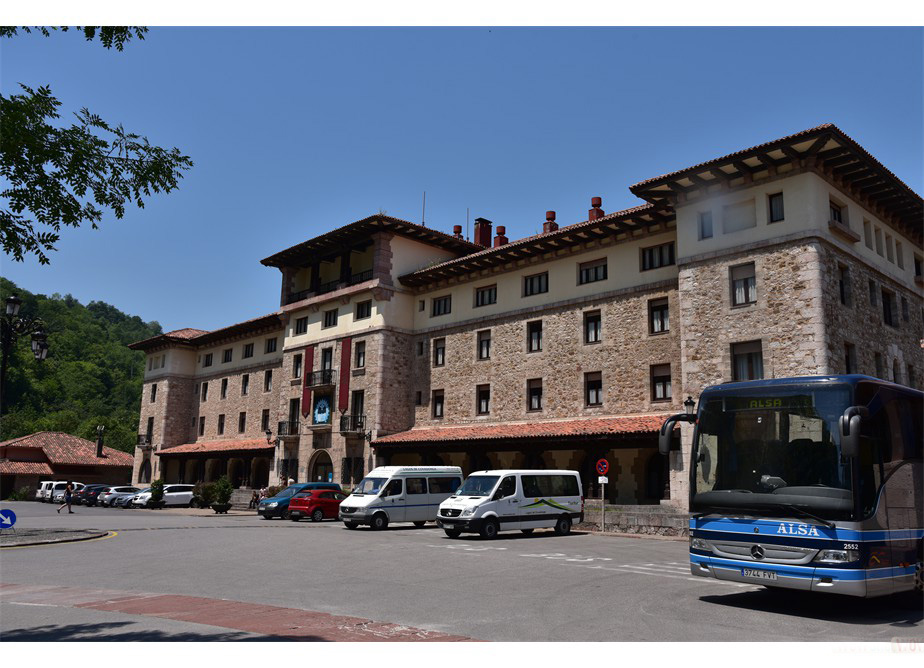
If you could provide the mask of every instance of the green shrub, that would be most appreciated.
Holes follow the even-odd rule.
[[[218,504],[225,504],[229,503],[233,492],[233,487],[227,476],[223,476],[214,484],[215,498],[215,502]]]
[[[163,500],[164,492],[164,483],[162,479],[156,479],[151,484],[151,491],[150,502],[153,504],[157,504]]]
[[[34,490],[27,486],[24,486],[17,490],[13,490],[9,495],[8,500],[13,501],[25,501],[34,498]]]
[[[266,498],[272,498],[278,495],[286,486],[276,486],[270,486],[266,488]]]
[[[193,491],[193,498],[196,504],[200,507],[205,508],[211,505],[214,501],[216,497],[216,483],[206,483],[200,482],[195,485]]]

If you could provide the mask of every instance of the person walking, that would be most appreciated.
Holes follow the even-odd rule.
[[[64,493],[64,503],[58,507],[57,512],[60,513],[63,508],[67,507],[69,515],[74,513],[71,509],[71,504],[74,487],[71,481],[68,481]]]

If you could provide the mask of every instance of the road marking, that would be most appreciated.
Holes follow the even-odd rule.
[[[629,574],[637,574],[672,579],[678,579],[705,584],[714,584],[739,588],[747,588],[759,590],[757,586],[745,583],[730,582],[713,578],[697,577],[690,574],[681,575],[677,571],[665,573],[663,567],[669,564],[625,564],[618,566],[572,564],[578,567],[600,570],[604,570]]]
[[[496,551],[505,551],[508,549],[504,547],[487,546],[468,544],[460,544],[438,545],[428,544],[427,547],[450,549],[471,552]]]
[[[25,549],[44,547],[49,547],[87,543],[97,541],[104,540],[118,536],[119,531],[110,531],[107,535],[93,538],[72,540],[57,542],[43,543],[31,545],[13,546],[5,546],[0,549],[4,550]]]

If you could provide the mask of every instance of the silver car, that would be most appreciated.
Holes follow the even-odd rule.
[[[108,488],[99,494],[98,499],[101,506],[110,506],[114,500],[120,496],[125,495],[131,497],[138,493],[141,489],[131,486],[114,486]]]

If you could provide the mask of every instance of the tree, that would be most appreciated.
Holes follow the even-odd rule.
[[[87,221],[96,229],[107,207],[121,220],[128,203],[144,208],[144,201],[154,193],[168,193],[177,188],[184,172],[193,166],[192,160],[176,148],[166,149],[152,145],[147,138],[105,121],[85,108],[74,115],[78,122],[64,128],[54,124],[61,104],[46,85],[34,89],[20,82],[22,93],[0,97],[0,174],[10,185],[0,193],[0,243],[5,253],[22,262],[26,254],[34,254],[41,264],[49,264],[48,250],[53,252],[62,226],[78,227]],[[144,39],[145,27],[81,27],[86,39],[91,42],[98,36],[103,46],[122,51],[124,44],[134,38]],[[17,36],[17,27],[0,27],[0,39]],[[49,37],[50,29],[37,27],[37,31]],[[68,31],[67,26],[51,30]]]

